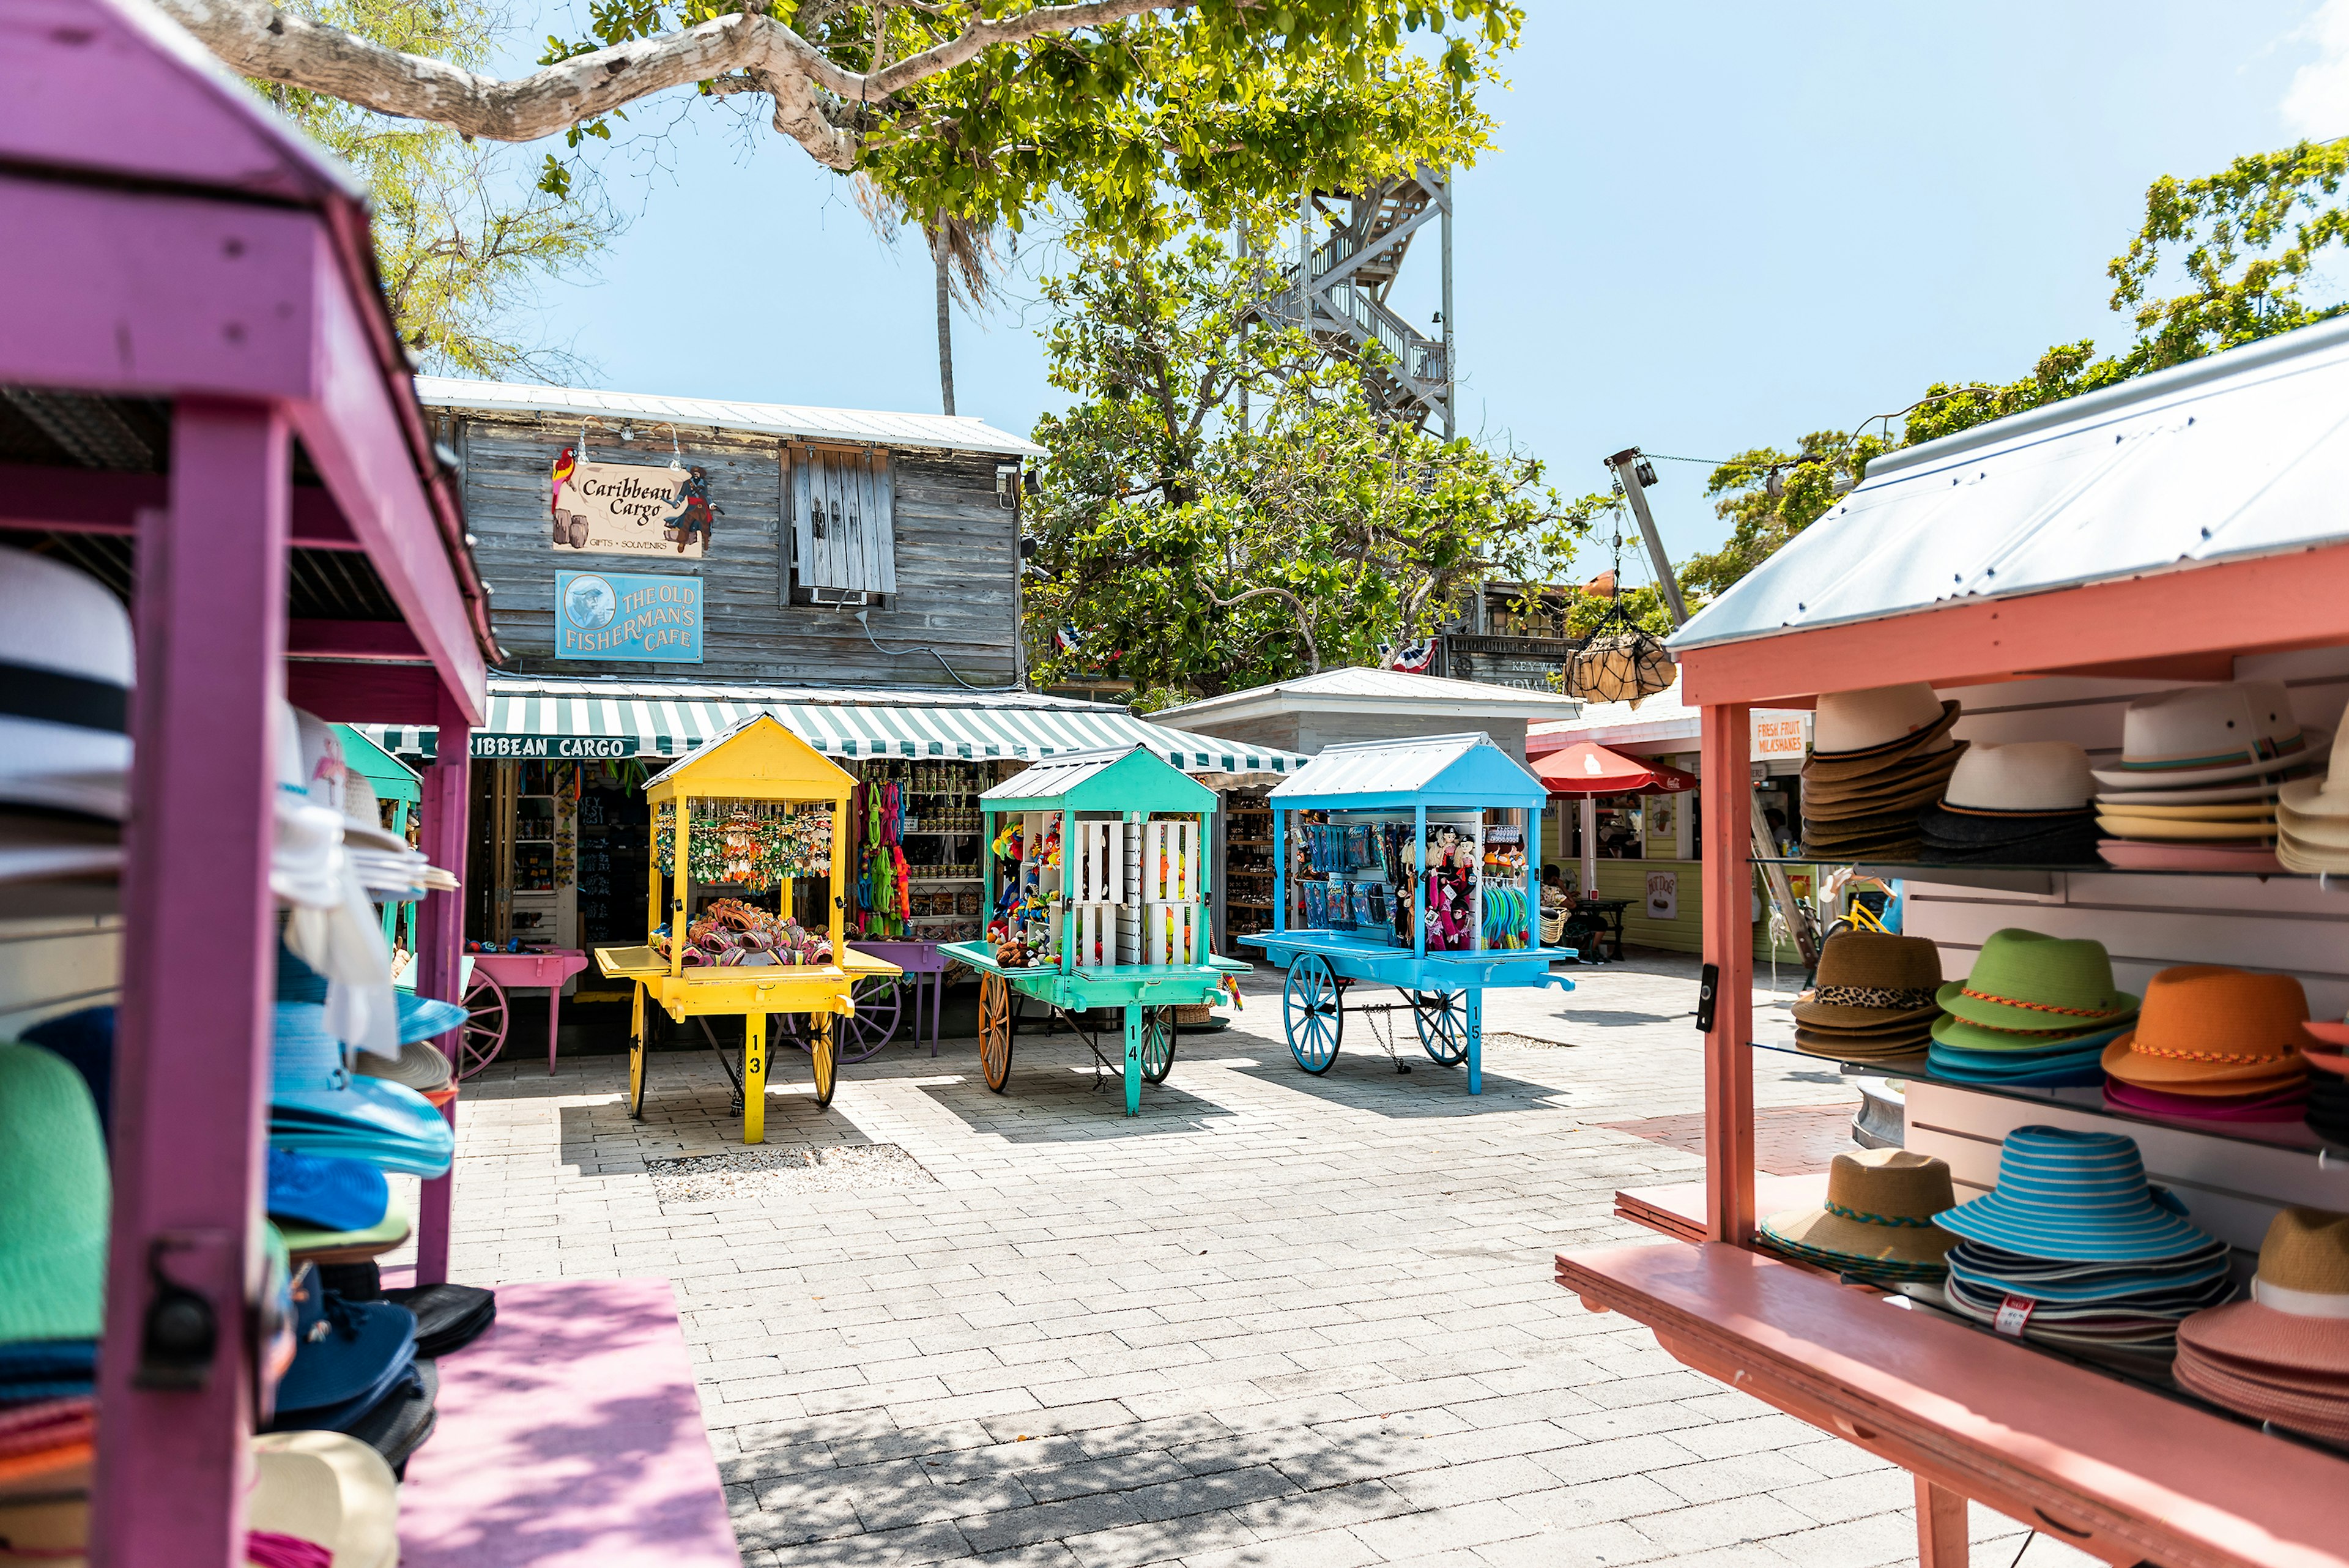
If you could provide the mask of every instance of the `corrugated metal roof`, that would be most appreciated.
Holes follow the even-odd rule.
[[[1368,806],[1407,804],[1406,796],[1434,805],[1502,805],[1546,799],[1547,788],[1481,732],[1440,736],[1355,742],[1330,746],[1314,757],[1299,774],[1268,792],[1271,802],[1288,808],[1326,805]]]
[[[1870,619],[1966,597],[2002,597],[2133,576],[2197,563],[2286,552],[2349,539],[2349,515],[2340,505],[2341,476],[2349,470],[2349,318],[2312,327],[1882,457],[1847,499],[1680,629],[1668,643],[1676,651],[1798,629]]]
[[[1356,707],[1418,707],[1432,712],[1466,717],[1486,715],[1509,719],[1570,716],[1580,709],[1578,700],[1558,694],[1371,668],[1344,668],[1208,698],[1161,711],[1155,717],[1192,723],[1229,722],[1278,711]]]
[[[419,396],[427,406],[517,413],[631,420],[648,425],[669,423],[798,439],[1021,455],[1042,455],[1040,446],[970,417],[834,409],[737,400],[660,396],[540,385],[420,376],[416,379]]]
[[[1062,795],[1109,769],[1138,749],[1133,746],[1120,746],[1079,753],[1060,755],[1034,763],[1019,774],[981,792],[981,801],[1018,798],[1038,798]]]

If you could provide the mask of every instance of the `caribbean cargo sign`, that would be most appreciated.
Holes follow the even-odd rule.
[[[552,547],[559,553],[602,553],[705,559],[719,509],[709,503],[707,471],[704,467],[626,465],[577,461],[573,448],[565,447],[555,460],[551,473]]]
[[[698,576],[560,571],[555,574],[555,658],[595,660],[699,663],[702,659],[703,585]]]
[[[633,757],[638,753],[638,740],[635,737],[580,736],[532,734],[506,734],[475,732],[471,734],[470,755],[478,760],[593,760]]]

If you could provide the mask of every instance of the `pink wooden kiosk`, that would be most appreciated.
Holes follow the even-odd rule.
[[[446,454],[432,444],[378,286],[363,202],[343,171],[273,119],[252,91],[141,0],[24,0],[8,7],[0,51],[0,395],[65,458],[0,462],[0,538],[60,554],[130,596],[139,659],[132,713],[135,815],[127,845],[112,1139],[114,1191],[90,1561],[109,1566],[241,1563],[254,1387],[246,1307],[258,1266],[276,911],[271,895],[273,703],[280,694],[331,721],[429,725],[460,734],[481,719],[493,643]],[[219,1331],[194,1387],[142,1376],[144,1334],[161,1279],[200,1297]],[[467,749],[454,744],[423,774],[423,848],[437,865],[463,864]],[[461,936],[458,896],[435,893],[419,910],[419,992],[453,998]],[[697,1426],[701,1485],[687,1464],[677,1543],[732,1546],[713,1469]],[[446,1275],[447,1180],[430,1186],[419,1221],[421,1282]],[[638,1545],[665,1563],[709,1561],[707,1550],[666,1550],[638,1531]]]
[[[2182,1395],[1868,1290],[1756,1248],[1749,709],[1810,707],[1821,692],[1919,680],[1962,701],[1958,734],[1982,742],[2063,737],[2106,757],[2118,750],[2126,702],[2196,683],[2261,678],[2283,684],[2301,723],[2331,725],[2349,680],[2349,524],[2339,501],[2349,461],[2349,323],[2333,322],[1885,457],[1841,505],[1675,635],[1687,701],[1702,708],[1705,957],[1719,977],[1705,1051],[1706,1185],[1619,1193],[1617,1211],[1691,1244],[1567,1251],[1557,1279],[1588,1307],[1639,1320],[1682,1362],[1913,1471],[1924,1568],[1965,1564],[1969,1498],[2106,1562],[2179,1568],[2339,1568],[2349,1562],[2349,1456]],[[2220,961],[2296,975],[2321,1019],[2349,1006],[2349,900],[2314,877],[2022,866],[1877,866],[1877,875],[1903,877],[1906,930],[1939,943],[1948,976],[2001,924],[2099,939],[2131,991],[2165,964]],[[1962,1200],[1993,1182],[2002,1135],[2033,1123],[2127,1134],[2143,1147],[2148,1172],[2183,1194],[2196,1223],[2250,1251],[2280,1205],[2349,1210],[2342,1152],[2299,1135],[2227,1133],[2111,1107],[2095,1092],[1971,1087],[1919,1069],[1908,1083],[1907,1146],[1950,1160]],[[1796,1184],[1763,1179],[1764,1205],[1802,1204]]]

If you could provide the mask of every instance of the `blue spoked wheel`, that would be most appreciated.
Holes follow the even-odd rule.
[[[1423,1049],[1437,1064],[1456,1066],[1465,1059],[1468,1044],[1467,992],[1415,992],[1410,994],[1415,1028]]]
[[[1289,970],[1284,988],[1284,1022],[1288,1041],[1299,1066],[1314,1075],[1325,1074],[1335,1060],[1342,1036],[1343,1012],[1338,984],[1325,958],[1309,953],[1301,956]]]

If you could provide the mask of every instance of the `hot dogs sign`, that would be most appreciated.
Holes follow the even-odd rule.
[[[551,473],[552,543],[557,551],[705,558],[718,509],[710,504],[706,469],[672,462],[667,466],[627,465],[578,461],[574,448],[565,446],[555,460]]]

